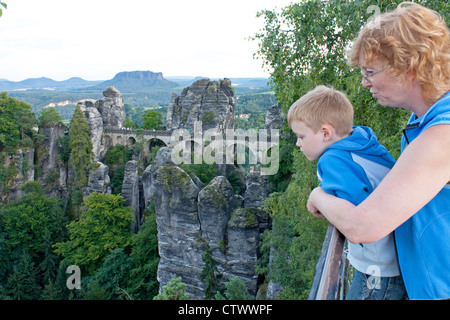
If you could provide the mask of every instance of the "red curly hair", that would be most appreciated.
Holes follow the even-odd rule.
[[[379,15],[369,23],[365,25],[354,42],[349,57],[349,65],[358,66],[360,54],[364,54],[366,61],[370,63],[376,59],[382,59],[390,67],[392,74],[400,80],[406,80],[406,75],[411,72],[419,82],[422,87],[425,102],[431,106],[450,90],[450,35],[449,28],[438,13],[430,9],[411,2],[403,2],[393,11]]]

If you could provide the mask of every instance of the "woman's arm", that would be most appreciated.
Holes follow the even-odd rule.
[[[412,216],[432,199],[447,183],[450,179],[450,125],[437,125],[426,130],[409,145],[404,151],[393,168],[369,197],[356,207],[348,202],[325,193],[321,188],[317,188],[311,193],[307,206],[309,211],[317,216],[319,212],[324,216],[346,236],[348,240],[354,243],[365,243],[377,241],[387,235]]]

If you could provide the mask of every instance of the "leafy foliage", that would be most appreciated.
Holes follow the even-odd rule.
[[[19,201],[15,201],[0,209],[0,288],[4,282],[9,297],[19,299],[38,298],[41,284],[54,280],[60,260],[53,251],[51,247],[56,242],[66,240],[68,235],[65,227],[68,222],[60,207],[60,203],[56,199],[47,197],[36,182],[29,182],[21,190],[26,194]]]
[[[229,280],[229,281],[225,283],[226,290],[224,291],[225,296],[218,292],[216,293],[215,298],[217,300],[252,300],[252,298],[247,289],[244,282],[238,277],[234,277]]]
[[[39,126],[42,127],[47,126],[51,126],[57,124],[63,124],[63,120],[61,116],[58,112],[54,107],[50,107],[42,110],[39,117]]]
[[[2,223],[3,229],[8,235],[5,247],[10,257],[17,258],[23,248],[27,248],[31,256],[36,257],[42,254],[42,236],[48,232],[51,238],[62,240],[65,236],[64,226],[67,221],[63,216],[58,202],[54,199],[46,197],[39,185],[35,182],[30,182],[22,188],[26,195],[19,201],[10,203],[6,208],[1,211],[0,218]]]
[[[0,299],[44,299],[48,300],[71,299],[151,299],[158,294],[159,282],[155,279],[159,260],[155,214],[148,214],[138,234],[131,234],[129,227],[132,215],[130,207],[124,207],[120,196],[99,195],[94,194],[86,198],[86,213],[77,221],[69,222],[61,210],[60,202],[54,198],[46,196],[37,182],[30,182],[23,187],[24,197],[0,209]],[[86,255],[83,266],[81,290],[68,290],[66,285],[67,275],[66,270],[69,265],[79,262],[77,258]],[[67,249],[68,257],[61,253]],[[55,252],[62,255],[63,261]]]
[[[131,243],[131,234],[129,232],[133,215],[130,208],[123,205],[124,201],[120,195],[98,194],[94,192],[84,199],[84,211],[79,220],[70,222],[67,227],[71,238],[65,242],[61,242],[54,245],[55,252],[71,263],[78,266],[88,274],[91,274],[101,266],[106,256],[114,249],[128,247]]]
[[[12,154],[17,147],[33,147],[33,138],[35,133],[34,128],[37,124],[37,120],[29,105],[22,101],[7,96],[6,92],[0,93],[0,152],[4,151]]]
[[[70,138],[69,143],[69,147],[71,151],[71,162],[75,172],[75,182],[77,187],[80,188],[86,186],[88,181],[89,172],[93,168],[94,162],[93,146],[89,134],[90,130],[89,125],[79,105],[77,105],[70,124],[69,133]]]
[[[187,294],[186,293],[186,284],[183,283],[180,277],[178,278],[174,278],[169,281],[165,287],[164,285],[162,292],[158,294],[158,295],[154,297],[154,300],[185,300],[189,299],[189,295]]]
[[[125,166],[128,161],[132,160],[133,151],[129,148],[122,145],[118,145],[108,150],[105,156],[105,163],[109,168],[109,173],[111,180],[111,188],[113,194],[118,194],[122,192],[122,185],[124,177]]]
[[[33,261],[30,255],[25,251],[19,258],[17,265],[14,266],[12,274],[9,277],[7,283],[7,288],[10,295],[13,299],[18,300],[22,300],[26,299],[28,300],[37,299],[39,292],[39,287],[36,280],[37,280],[38,274]]]
[[[162,124],[163,124],[162,118],[162,114],[159,112],[152,110],[148,110],[143,116],[143,129],[151,130],[152,129],[158,130],[163,128]]]
[[[157,228],[155,215],[151,214],[140,228],[139,232],[135,237],[133,246],[130,255],[131,261],[134,267],[130,270],[129,279],[127,287],[129,292],[137,299],[151,299],[158,294],[159,287],[159,283],[157,280],[157,274],[158,264],[160,259],[158,249]]]
[[[204,263],[204,267],[200,276],[201,280],[206,281],[206,287],[204,291],[205,299],[212,299],[217,291],[219,283],[218,282],[222,275],[218,271],[217,267],[218,263],[212,256],[212,251],[208,244],[204,241],[205,250],[202,256],[202,260]]]
[[[208,164],[204,162],[200,163],[202,164],[181,164],[180,167],[182,169],[187,173],[189,174],[191,173],[195,175],[206,185],[210,183],[214,178],[217,174],[218,167],[216,163]]]
[[[122,289],[127,284],[129,273],[132,267],[131,259],[125,252],[124,248],[116,248],[106,257],[102,266],[98,269],[90,280],[87,291],[88,299],[93,299],[98,300],[100,295],[100,298],[104,300],[109,299],[116,293],[122,293],[117,289]]]

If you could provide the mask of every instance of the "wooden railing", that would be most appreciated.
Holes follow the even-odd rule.
[[[320,257],[316,265],[312,284],[308,299],[311,300],[343,300],[345,295],[347,284],[347,277],[348,261],[346,257],[346,241],[344,236],[330,223],[323,243]]]

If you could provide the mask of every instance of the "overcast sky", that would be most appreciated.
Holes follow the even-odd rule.
[[[0,78],[16,81],[44,76],[57,80],[64,80],[75,76],[90,80],[107,80],[122,71],[147,70],[161,72],[165,76],[202,76],[214,78],[235,77],[268,77],[268,73],[262,69],[262,61],[253,59],[253,55],[257,50],[257,43],[247,39],[263,27],[263,18],[256,18],[256,12],[265,9],[280,9],[290,4],[291,0],[127,0],[1,0],[9,5],[0,19]]]

